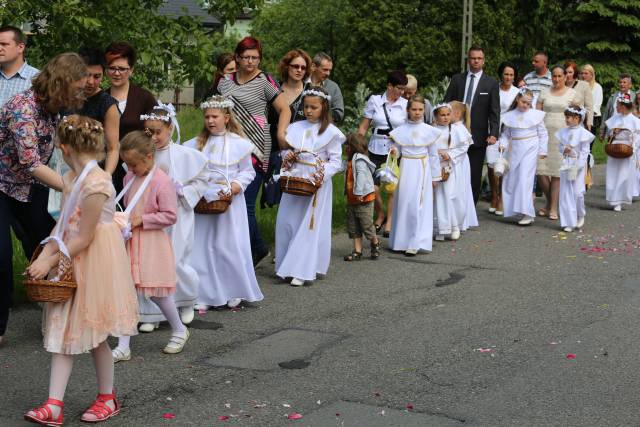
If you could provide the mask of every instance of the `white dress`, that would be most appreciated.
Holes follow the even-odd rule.
[[[191,264],[191,255],[194,237],[194,214],[193,209],[206,189],[207,183],[206,157],[195,149],[174,143],[170,143],[165,149],[157,150],[155,154],[155,163],[161,169],[174,181],[178,192],[178,203],[177,222],[172,226],[165,229],[170,236],[176,265],[177,284],[176,291],[173,296],[177,307],[193,307],[197,300],[199,281],[198,274]],[[164,321],[165,319],[157,305],[147,298],[138,293],[140,316],[140,321],[146,323]]]
[[[507,113],[510,107],[518,93],[518,89],[516,86],[512,85],[509,90],[505,91],[500,88],[499,94],[500,100],[500,112],[501,116]],[[493,167],[494,163],[499,158],[498,143],[491,145],[487,145],[486,156],[486,162],[489,167]]]
[[[402,159],[399,183],[395,194],[393,210],[393,222],[389,240],[389,247],[396,251],[405,251],[409,249],[431,251],[433,235],[433,197],[432,182],[440,179],[440,162],[436,144],[440,131],[422,122],[409,122],[391,131],[390,135],[398,150]]]
[[[586,214],[584,199],[584,194],[586,190],[585,181],[585,176],[587,163],[590,150],[590,144],[596,137],[588,131],[582,126],[579,125],[574,127],[567,127],[556,132],[555,136],[559,143],[559,149],[562,156],[566,147],[571,147],[572,151],[569,155],[564,157],[564,163],[561,169],[560,174],[559,213],[561,226],[573,228],[577,226],[578,218],[583,218]],[[575,166],[579,169],[575,180],[571,181],[568,178],[568,171],[566,167]]]
[[[223,135],[210,136],[202,151],[209,160],[209,189],[215,192],[225,185],[224,176],[232,183],[237,183],[242,188],[242,192],[234,196],[230,205],[226,212],[219,214],[195,214],[195,237],[192,264],[200,278],[199,294],[197,300],[198,304],[210,306],[224,306],[231,300],[237,298],[251,302],[260,301],[264,299],[256,279],[251,253],[248,220],[243,192],[256,176],[252,163],[251,154],[254,146],[249,140],[229,132]],[[193,139],[184,144],[197,149],[197,141]]]
[[[632,204],[632,198],[638,194],[638,179],[636,173],[636,154],[628,158],[619,159],[610,157],[607,158],[606,171],[606,200],[610,205],[615,206],[622,204]],[[621,133],[613,141],[614,144],[621,143],[631,144],[634,148],[634,152],[637,154],[640,142],[640,120],[631,113],[624,115],[617,113],[606,121],[608,135],[611,135],[613,129],[626,129],[630,131]]]
[[[504,148],[506,157],[509,164],[507,174],[503,177],[502,192],[504,218],[518,215],[526,215],[530,217],[535,217],[535,210],[532,195],[538,156],[547,155],[548,135],[544,122],[545,112],[538,110],[530,109],[525,112],[514,109],[502,116],[502,120],[505,125],[499,141],[500,146]]]
[[[468,156],[462,156],[459,162],[454,162],[454,167],[462,171],[456,179],[458,191],[463,191],[465,195],[466,206],[463,223],[461,229],[463,232],[472,227],[478,227],[479,223],[477,218],[476,205],[473,196],[471,181],[471,175],[470,164]],[[468,129],[460,122],[456,122],[452,126],[455,130],[455,132],[461,140],[467,140],[469,146],[473,143],[472,136]]]
[[[276,220],[276,241],[275,268],[277,276],[284,278],[295,278],[308,281],[315,280],[317,274],[326,274],[330,263],[332,219],[332,176],[342,170],[342,145],[346,138],[336,126],[330,125],[322,134],[318,135],[320,125],[303,120],[289,125],[287,129],[287,141],[293,149],[306,151],[317,154],[324,163],[324,180],[320,187],[312,197],[294,195],[283,193]],[[298,176],[307,176],[316,169],[312,166],[316,161],[315,156],[305,152],[299,157],[307,164],[297,163],[295,166]]]
[[[471,141],[459,126],[453,125],[449,126],[436,126],[441,133],[435,144],[439,153],[447,153],[452,160],[440,161],[440,167],[449,167],[450,175],[447,181],[438,183],[434,191],[434,220],[435,234],[444,235],[451,234],[454,229],[462,230],[467,212],[467,191],[465,183],[470,183],[470,178],[465,174],[464,165],[465,158],[468,162],[467,152]]]

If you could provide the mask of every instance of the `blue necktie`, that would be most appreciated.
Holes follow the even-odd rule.
[[[473,91],[475,75],[474,74],[470,74],[469,83],[467,90],[466,96],[464,102],[469,106],[471,106]]]

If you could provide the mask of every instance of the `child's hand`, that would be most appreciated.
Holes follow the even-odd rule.
[[[542,159],[546,159],[547,156],[545,155],[540,155],[539,158]]]
[[[233,195],[237,195],[241,193],[242,191],[242,187],[236,182],[232,182],[231,185],[231,190]]]
[[[439,181],[432,181],[432,187],[434,190],[437,186]]]
[[[394,156],[397,156],[398,155],[398,151],[396,147],[392,146],[390,149],[389,155],[390,154]]]
[[[442,151],[441,153],[440,151],[440,156],[442,160],[446,160],[444,161],[450,160],[450,156],[449,155],[446,151]]]
[[[570,155],[572,152],[573,151],[571,147],[567,146],[567,148],[566,146],[563,152],[564,155]]]
[[[27,272],[28,276],[34,279],[41,279],[47,276],[51,270],[55,266],[56,266],[59,260],[59,254],[55,252],[55,254],[47,256],[41,255],[28,267]]]
[[[138,227],[142,225],[143,221],[141,216],[138,215],[131,218],[131,227],[132,229]]]
[[[286,153],[283,159],[283,161],[287,162],[291,162],[295,159],[296,155],[293,151],[288,151],[290,152]]]

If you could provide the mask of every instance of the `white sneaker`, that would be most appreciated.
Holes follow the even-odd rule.
[[[450,236],[451,240],[458,240],[460,237],[460,232],[459,228],[456,227],[452,229],[452,232]]]
[[[159,322],[146,322],[148,323],[143,323],[139,326],[138,330],[141,332],[148,333],[155,331],[154,330],[159,328]]]
[[[131,358],[131,353],[130,349],[123,350],[118,347],[117,347],[112,350],[112,355],[114,363],[117,363],[121,361],[129,361]]]
[[[495,213],[495,215],[499,216],[503,216],[503,214],[504,214],[502,210],[496,210]]]
[[[293,286],[303,286],[305,282],[302,280],[297,278],[293,278],[290,283],[292,287]]]
[[[524,226],[530,225],[534,222],[534,218],[530,216],[526,215],[525,214],[519,222],[518,220],[518,224]]]
[[[413,256],[417,255],[418,251],[417,249],[408,249],[405,251],[405,255],[408,256]]]
[[[616,212],[620,212],[622,210],[622,206],[621,205],[618,205],[614,206],[613,210]]]
[[[210,307],[208,305],[202,304],[196,304],[194,307],[195,310],[200,311],[205,311],[209,310]]]
[[[579,217],[577,221],[577,223],[576,227],[579,229],[581,229],[584,225],[585,221],[585,217]]]
[[[488,210],[489,213],[494,213],[496,212],[496,208],[492,207],[489,207]]]
[[[232,298],[232,299],[228,301],[227,306],[230,308],[234,308],[238,306],[241,302],[242,300],[239,298]]]
[[[441,241],[441,242],[445,241],[445,236],[441,234],[437,234],[439,235],[436,235],[435,240],[437,241]]]
[[[566,232],[573,232],[573,228],[571,227],[565,227],[563,230]]]
[[[189,324],[194,320],[195,312],[193,307],[182,307],[179,309],[180,313],[180,317],[183,324],[187,325]]]

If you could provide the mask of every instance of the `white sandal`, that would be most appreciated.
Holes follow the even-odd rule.
[[[114,363],[117,363],[121,361],[129,361],[131,358],[131,353],[130,349],[124,350],[121,349],[117,347],[112,350],[112,354]]]
[[[174,333],[171,337],[168,344],[163,350],[164,354],[176,354],[182,352],[184,347],[190,336],[188,328],[185,328],[184,336],[183,334],[178,335]]]

